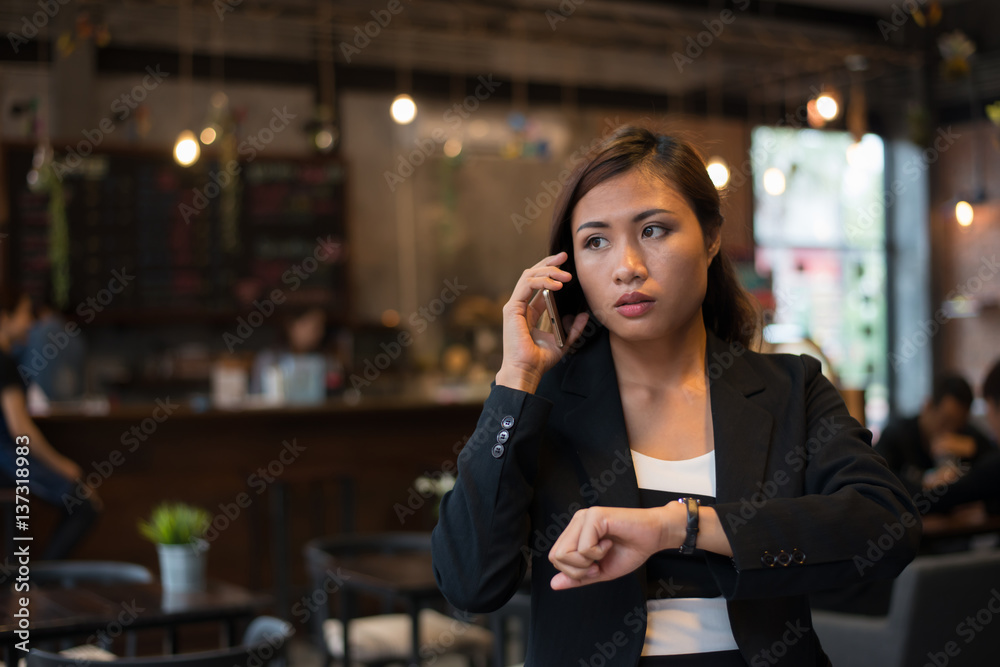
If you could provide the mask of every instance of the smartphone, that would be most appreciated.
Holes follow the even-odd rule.
[[[542,294],[555,338],[558,347],[561,348],[565,346],[565,333],[563,329],[560,317],[556,306],[554,293],[547,289],[543,289]]]

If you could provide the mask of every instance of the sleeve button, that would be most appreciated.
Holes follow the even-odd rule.
[[[792,561],[792,556],[788,553],[781,549],[777,557],[778,564],[786,568]]]
[[[793,551],[791,555],[793,561],[797,564],[803,564],[806,558],[805,554],[796,548]]]
[[[762,554],[761,560],[762,564],[766,567],[774,567],[776,560],[774,555],[766,551]]]
[[[505,448],[503,444],[497,443],[492,450],[492,456],[498,459],[504,455]]]
[[[510,434],[508,430],[501,430],[497,436],[497,442],[501,444],[505,443],[508,441]]]
[[[501,426],[505,429],[510,429],[514,424],[514,417],[511,415],[507,415],[502,418],[501,422]]]

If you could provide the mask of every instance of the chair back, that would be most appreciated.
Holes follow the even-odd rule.
[[[303,550],[314,596],[323,593],[323,601],[317,605],[311,606],[309,620],[313,637],[319,649],[327,652],[324,636],[324,622],[331,617],[329,603],[333,592],[339,590],[339,583],[330,579],[330,572],[336,572],[338,558],[365,553],[379,553],[388,554],[409,551],[431,552],[431,537],[429,533],[400,532],[384,532],[367,534],[349,534],[316,538],[306,543]],[[343,591],[346,597],[346,606],[353,610],[355,596]],[[386,598],[383,602],[384,611],[389,612],[390,601]]]
[[[1000,651],[1000,631],[990,620],[1000,621],[1000,549],[918,557],[901,573],[894,585],[888,620],[888,634],[901,633],[903,652],[898,665],[923,665],[936,656],[939,663],[953,667],[995,664]]]
[[[111,585],[122,583],[150,583],[154,581],[153,575],[147,568],[133,563],[110,561],[67,560],[63,561],[39,561],[32,564],[31,575],[34,583],[43,584],[57,584],[64,588],[72,588],[81,582]]]
[[[258,617],[248,627],[245,637],[259,640],[230,648],[202,652],[132,658],[122,658],[106,663],[110,667],[283,667],[287,664],[286,651],[288,641],[294,632],[290,624],[273,617]],[[26,667],[81,667],[89,661],[82,661],[77,657],[31,648],[27,656]]]

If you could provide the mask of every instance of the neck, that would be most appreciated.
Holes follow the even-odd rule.
[[[706,331],[700,309],[690,323],[682,329],[671,333],[656,341],[626,341],[611,333],[609,340],[613,359],[620,383],[641,385],[653,390],[683,385],[694,381],[708,383],[704,376],[707,341]]]

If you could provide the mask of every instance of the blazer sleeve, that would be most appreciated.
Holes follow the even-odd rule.
[[[438,586],[448,601],[458,609],[476,613],[495,611],[509,600],[524,577],[528,562],[526,547],[530,530],[529,510],[534,494],[533,487],[541,438],[553,404],[545,398],[503,386],[493,385],[475,430],[459,454],[455,487],[442,498],[438,522],[432,533],[432,551],[433,569]]]
[[[784,475],[801,480],[802,495],[781,498],[780,491],[769,498],[754,494],[743,501],[718,504],[715,508],[734,553],[732,558],[707,553],[710,568],[726,598],[737,599],[797,595],[878,578],[894,578],[916,555],[922,527],[918,513],[909,494],[871,446],[871,433],[850,416],[838,392],[820,372],[819,361],[803,355],[805,394],[805,440],[801,443],[771,443],[777,449],[779,465],[770,467],[768,477],[781,489]],[[793,451],[796,445],[807,446],[807,456],[782,456],[785,450]],[[830,430],[829,424],[838,424],[844,427]],[[796,419],[791,414],[781,418]]]

